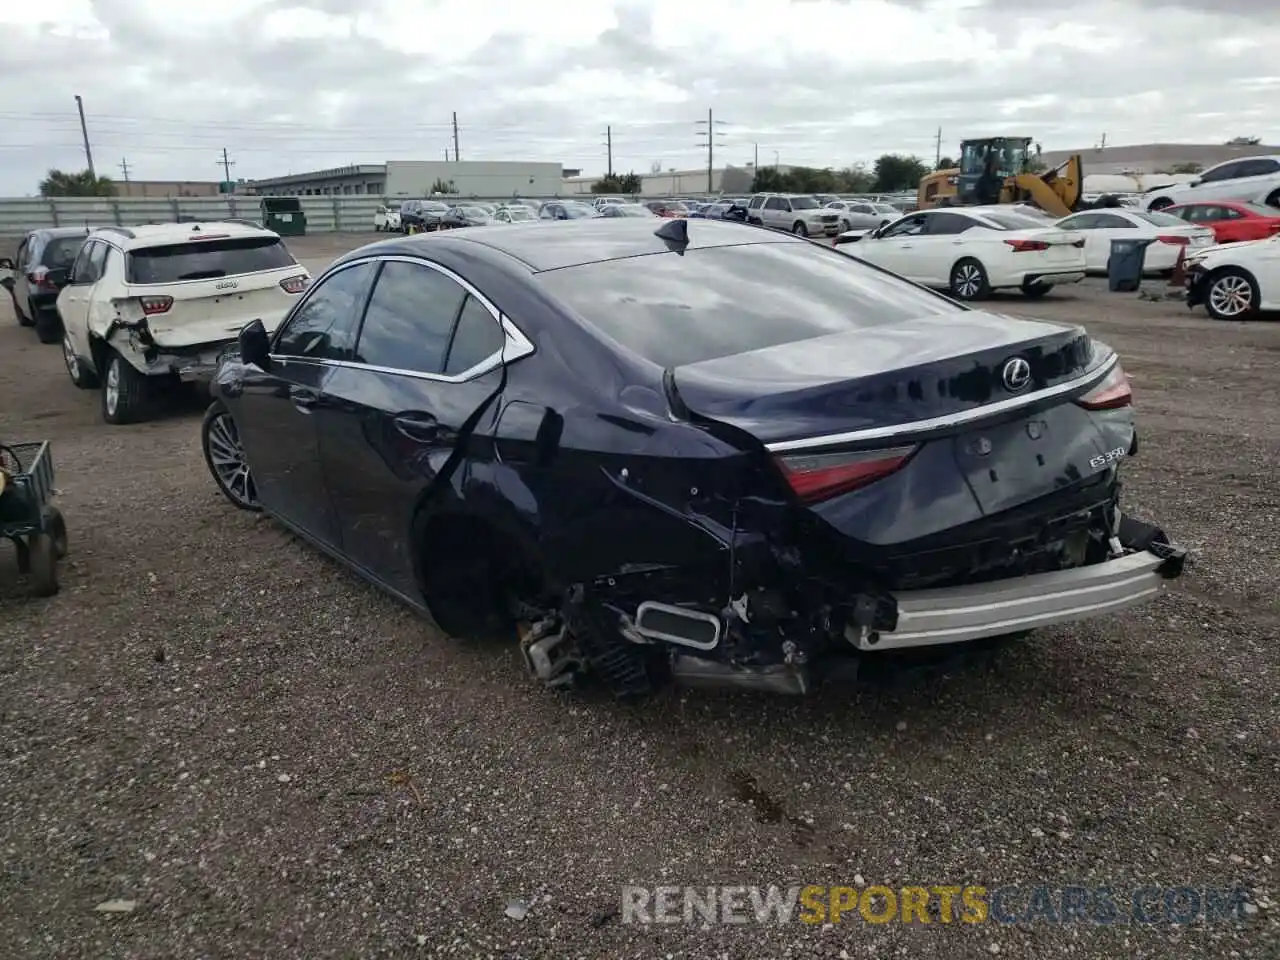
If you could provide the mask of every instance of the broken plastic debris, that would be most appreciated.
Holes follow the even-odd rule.
[[[98,904],[94,911],[108,913],[129,913],[136,909],[138,901],[121,899],[110,899]]]
[[[512,900],[507,903],[505,911],[505,915],[511,919],[522,920],[528,915],[530,908],[525,902],[518,900]]]

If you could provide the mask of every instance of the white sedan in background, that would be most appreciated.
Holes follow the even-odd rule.
[[[1084,236],[1064,230],[1042,214],[1007,206],[983,206],[929,210],[912,213],[862,236],[854,230],[836,240],[851,243],[844,252],[926,286],[946,289],[959,300],[980,300],[996,289],[1017,288],[1030,297],[1041,297],[1056,285],[1079,282],[1085,275]]]
[[[1280,234],[1267,239],[1217,245],[1188,256],[1185,263],[1187,269],[1188,307],[1204,304],[1210,316],[1218,320],[1243,320],[1263,311],[1280,311]]]
[[[862,229],[872,229],[893,221],[902,215],[901,211],[890,204],[884,202],[835,200],[826,204],[827,207],[839,211],[841,230]]]
[[[1149,240],[1144,259],[1144,273],[1153,274],[1164,273],[1174,269],[1180,253],[1188,255],[1215,244],[1215,234],[1211,228],[1197,226],[1170,214],[1126,208],[1106,208],[1072,214],[1057,221],[1059,228],[1084,235],[1087,270],[1092,273],[1106,273],[1113,239]]]

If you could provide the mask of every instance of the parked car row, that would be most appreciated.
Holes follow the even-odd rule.
[[[220,355],[249,321],[260,318],[273,329],[310,283],[310,273],[295,261],[278,234],[244,220],[32,231],[20,243],[17,262],[0,258],[0,271],[14,274],[5,280],[20,322],[31,318],[42,343],[61,343],[68,377],[77,388],[99,390],[103,420],[114,425],[136,422],[153,414],[158,401],[181,382],[208,382]]]
[[[1280,208],[1280,156],[1265,155],[1234,159],[1217,164],[1202,172],[1189,182],[1164,185],[1148,189],[1142,196],[1142,209],[1158,211],[1175,205],[1198,201],[1231,201],[1272,208]]]
[[[1120,472],[1138,445],[1130,387],[1116,353],[1079,327],[989,314],[940,296],[832,247],[773,230],[708,219],[599,215],[552,228],[501,226],[385,240],[340,257],[274,322],[250,322],[218,363],[200,438],[213,483],[235,508],[264,512],[458,637],[497,636],[519,644],[531,675],[554,689],[593,679],[620,696],[643,696],[670,679],[799,693],[875,658],[1012,635],[1145,602],[1181,571],[1184,555],[1158,528],[1122,513]],[[1053,230],[988,222],[989,243],[1063,270],[1056,256],[1033,246]],[[1073,242],[1054,243],[1071,263],[1084,254]]]

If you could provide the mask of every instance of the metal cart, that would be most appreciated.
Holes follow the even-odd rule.
[[[67,554],[67,532],[62,513],[50,503],[54,492],[54,471],[50,443],[45,441],[0,445],[0,536],[15,543],[19,571],[27,575],[31,592],[38,596],[50,596],[58,592],[57,563]]]

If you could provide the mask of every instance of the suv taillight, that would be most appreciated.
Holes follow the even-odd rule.
[[[290,294],[301,294],[310,284],[310,276],[302,275],[282,279],[279,283],[280,287],[286,292]]]
[[[143,310],[144,315],[151,316],[166,313],[172,306],[173,302],[173,298],[169,296],[143,296],[138,298]]]

